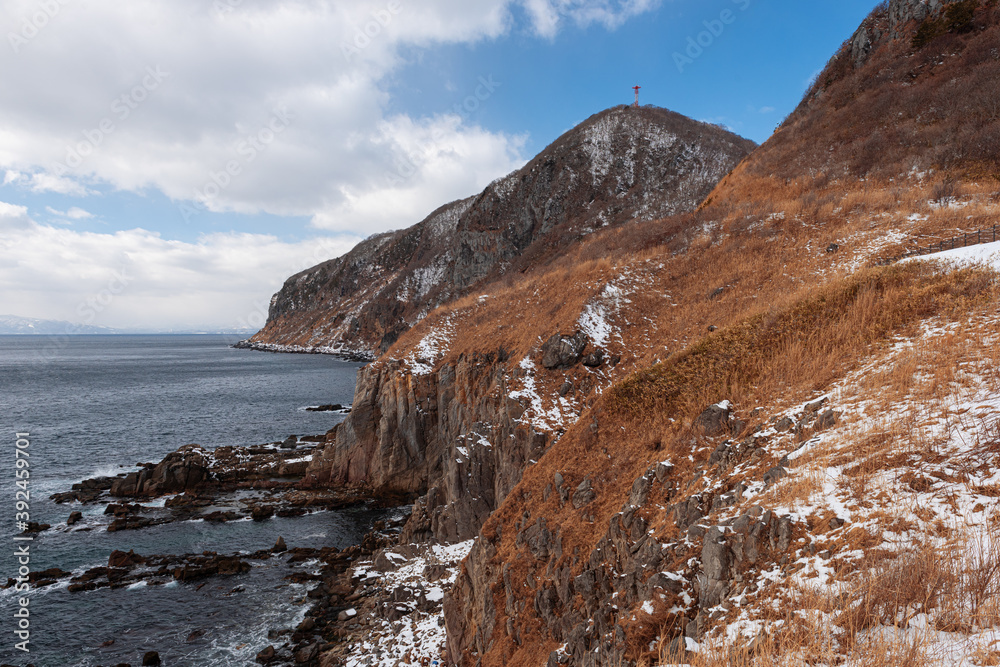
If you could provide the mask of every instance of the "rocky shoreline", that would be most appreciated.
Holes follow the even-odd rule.
[[[369,351],[361,349],[350,349],[342,347],[337,348],[321,346],[305,346],[255,342],[250,340],[243,340],[234,344],[231,348],[273,353],[308,354],[319,354],[333,356],[349,362],[370,363],[376,359],[376,355]]]
[[[377,497],[363,491],[314,490],[303,483],[306,470],[323,436],[304,438],[290,437],[284,441],[251,447],[223,447],[211,451],[199,445],[185,445],[158,463],[139,464],[134,471],[86,480],[50,497],[58,503],[73,503],[82,506],[104,505],[108,523],[86,524],[79,509],[71,512],[65,526],[69,533],[101,529],[111,532],[143,529],[171,522],[201,520],[214,525],[239,520],[261,522],[274,517],[297,517],[316,512],[362,507],[368,509],[408,508],[375,523],[359,544],[346,548],[306,548],[286,544],[282,537],[271,549],[223,554],[212,551],[176,555],[144,554],[114,550],[104,565],[73,573],[56,568],[30,573],[29,585],[34,588],[62,585],[72,594],[140,586],[163,586],[174,582],[202,587],[211,581],[231,581],[233,593],[241,591],[240,578],[260,563],[280,561],[287,570],[283,580],[307,586],[305,618],[293,627],[268,631],[272,643],[257,654],[257,662],[264,665],[328,667],[335,665],[360,665],[358,648],[380,642],[378,637],[399,630],[402,617],[414,612],[425,617],[441,613],[443,593],[440,588],[443,579],[454,580],[459,558],[444,563],[434,554],[422,561],[420,548],[399,546],[399,536],[413,498],[390,494]],[[420,563],[420,579],[426,568],[428,592],[416,581],[393,587],[380,586],[377,572],[395,572],[409,562]],[[114,666],[162,664],[153,651],[134,663],[120,663]],[[48,525],[35,525],[35,533],[52,529]],[[443,631],[443,617],[434,624]],[[11,579],[1,589],[17,584]]]

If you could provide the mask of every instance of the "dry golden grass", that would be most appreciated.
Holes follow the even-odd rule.
[[[1000,81],[995,65],[976,60],[996,33],[995,27],[970,37],[957,56],[939,68],[924,54],[889,61],[877,53],[872,68],[853,72],[836,61],[822,79],[828,108],[804,107],[763,147],[724,179],[696,214],[597,232],[547,265],[482,288],[487,299],[468,298],[438,310],[399,341],[389,355],[402,358],[427,332],[449,318],[455,330],[446,362],[461,355],[506,350],[512,367],[554,333],[573,334],[582,311],[611,282],[632,282],[621,312],[610,316],[622,335],[607,347],[623,361],[596,381],[592,371],[538,372],[539,394],[550,396],[568,375],[581,387],[591,409],[538,462],[487,523],[483,533],[498,549],[490,568],[507,563],[516,582],[542,574],[516,544],[514,527],[526,512],[559,526],[566,558],[552,565],[578,571],[620,509],[632,482],[655,461],[670,459],[681,498],[708,485],[705,479],[692,483],[706,454],[689,428],[690,420],[707,405],[728,397],[743,412],[757,405],[793,404],[856,369],[900,337],[917,337],[921,322],[958,323],[957,329],[894,357],[892,365],[870,371],[853,388],[875,413],[909,401],[929,409],[879,426],[887,440],[844,442],[845,482],[855,504],[871,508],[901,499],[880,497],[879,478],[920,486],[945,461],[943,442],[928,435],[927,424],[943,419],[966,423],[975,416],[950,414],[944,402],[964,380],[959,365],[989,382],[1000,379],[999,345],[982,345],[982,336],[996,335],[996,323],[979,330],[968,317],[998,303],[992,273],[971,271],[943,274],[923,265],[857,271],[875,260],[996,223],[998,149],[985,159],[974,151],[997,143],[970,141],[996,131],[996,118],[972,123],[975,109],[923,122],[916,115],[969,102],[974,96],[942,98],[949,86],[966,89],[973,80]],[[791,628],[691,660],[695,665],[803,665],[816,661],[836,664],[848,657],[865,666],[926,664],[926,635],[865,632],[895,626],[925,609],[952,625],[996,623],[995,578],[988,566],[958,556],[958,532],[931,511],[917,506],[912,513],[928,527],[927,541],[895,554],[880,549],[883,541],[910,532],[913,519],[886,511],[886,535],[856,527],[825,536],[832,551],[865,550],[868,562],[838,560],[844,595],[818,591],[775,617]],[[535,666],[550,637],[529,603],[515,621],[525,643],[518,647],[498,629],[483,667]],[[799,462],[792,479],[768,492],[775,503],[804,503],[815,496],[826,454],[809,455]],[[557,470],[571,487],[590,475],[598,497],[583,513],[541,496]],[[804,607],[843,617],[850,639],[839,645],[822,624],[791,613]],[[927,66],[936,72],[925,96],[909,83],[908,68]],[[972,467],[994,464],[1000,438],[986,438]],[[905,112],[906,136],[883,130],[888,109]],[[493,591],[497,629],[506,622],[502,592]],[[639,644],[649,636],[648,626],[632,638],[633,657],[642,658]],[[950,550],[936,553],[931,546],[952,539]],[[878,98],[887,75],[892,93]],[[586,393],[618,383],[601,396]]]
[[[899,552],[868,550],[864,561],[841,571],[838,577],[849,585],[842,593],[829,588],[795,586],[791,589],[776,586],[764,593],[772,595],[778,611],[766,615],[766,629],[757,636],[733,641],[707,638],[700,655],[680,657],[669,654],[670,641],[661,640],[658,665],[683,663],[698,667],[744,666],[748,667],[850,664],[854,666],[924,665],[942,664],[934,645],[934,631],[973,633],[1000,627],[1000,559],[998,535],[994,530],[991,534],[967,532],[943,546],[925,542]],[[1000,656],[990,644],[974,645],[970,652],[978,664],[990,664]],[[918,616],[931,620],[931,625],[916,622]]]
[[[919,264],[876,270],[868,270],[781,309],[758,315],[709,337],[651,369],[637,373],[609,391],[608,411],[634,421],[652,413],[688,414],[724,397],[744,405],[761,404],[784,393],[823,387],[832,379],[845,373],[851,362],[868,356],[875,345],[909,325],[935,314],[971,308],[975,299],[989,293],[992,287],[991,273],[973,270],[942,274]]]

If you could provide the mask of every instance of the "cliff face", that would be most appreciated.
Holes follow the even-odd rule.
[[[435,307],[505,275],[542,265],[571,244],[601,228],[693,211],[710,191],[755,145],[718,127],[700,123],[663,109],[620,107],[597,114],[556,141],[522,169],[493,183],[477,197],[449,204],[411,228],[370,238],[342,257],[292,276],[272,300],[267,326],[250,340],[258,346],[281,346],[358,353],[372,358],[384,352],[408,329]]]
[[[749,658],[758,654],[823,655],[824,665],[845,662],[855,628],[894,627],[897,610],[874,609],[864,597],[867,572],[897,555],[902,573],[921,539],[935,534],[955,503],[966,509],[990,506],[995,490],[997,423],[996,295],[990,275],[867,266],[911,241],[928,241],[995,224],[999,118],[990,86],[1000,79],[1000,7],[980,2],[967,25],[934,24],[927,44],[913,45],[918,27],[946,15],[944,6],[899,0],[880,8],[866,22],[868,46],[855,52],[858,35],[839,52],[787,124],[720,183],[700,211],[634,225],[619,223],[640,213],[660,180],[641,176],[649,160],[621,157],[658,134],[650,125],[634,132],[626,109],[600,114],[516,174],[456,208],[441,276],[476,292],[412,320],[380,359],[360,372],[354,411],[309,466],[309,483],[358,486],[419,497],[403,539],[477,540],[445,602],[449,662],[472,667],[696,663],[685,652],[717,646]],[[376,258],[405,239],[418,248],[427,239],[415,229],[367,242],[367,257],[337,262],[398,267],[390,281],[407,275],[405,251],[397,262]],[[979,407],[994,406],[954,430],[948,404]],[[293,326],[306,301],[295,311],[283,306],[271,326]],[[895,505],[941,508],[916,515],[881,516]],[[937,447],[970,456],[971,442],[983,458],[955,465]],[[844,593],[824,598],[809,587],[817,581]],[[441,282],[420,303],[446,298]],[[377,312],[360,296],[358,313]],[[967,331],[965,358],[954,349]],[[827,644],[796,645],[805,636]],[[871,615],[855,626],[858,608]],[[916,429],[911,415],[929,416]]]
[[[550,436],[521,420],[526,408],[508,396],[507,355],[502,351],[460,358],[429,373],[413,373],[403,362],[388,360],[369,365],[360,371],[353,409],[348,419],[329,435],[326,447],[315,457],[306,474],[309,485],[365,487],[377,495],[421,496],[404,534],[404,541],[423,541],[432,538],[451,543],[473,538],[489,515],[519,481],[527,462],[542,455]]]
[[[898,577],[883,593],[903,596],[901,576],[915,571],[912,554],[937,547],[962,560],[945,542],[970,538],[959,530],[934,536],[931,523],[949,514],[913,516],[923,494],[958,493],[955,507],[979,503],[967,479],[945,489],[923,482],[915,452],[924,436],[901,432],[907,414],[929,414],[954,399],[908,387],[897,391],[889,379],[904,347],[922,348],[949,326],[966,327],[972,338],[940,354],[952,360],[942,372],[936,354],[912,360],[908,373],[968,372],[954,391],[985,396],[998,384],[993,371],[972,361],[989,346],[981,332],[995,328],[996,292],[974,279],[918,273],[904,279],[924,294],[950,282],[965,304],[957,310],[919,298],[923,306],[894,322],[895,300],[880,281],[900,278],[896,268],[864,273],[883,249],[957,230],[992,227],[1000,160],[996,84],[1000,77],[1000,10],[994,2],[963,3],[970,13],[947,12],[956,2],[897,0],[881,5],[835,57],[787,123],[717,188],[695,221],[717,231],[688,244],[680,254],[665,244],[655,256],[678,278],[649,286],[670,294],[669,303],[650,309],[629,308],[632,322],[656,323],[660,342],[692,333],[692,321],[702,326],[685,352],[650,359],[647,369],[613,383],[545,453],[487,521],[446,603],[450,662],[491,667],[557,665],[752,664],[757,658],[795,665],[804,655],[826,664],[862,664],[867,656],[892,655],[889,645],[867,645],[853,633],[887,629],[903,616],[872,607],[871,584]],[[846,338],[802,318],[833,309],[838,298],[823,290],[811,305],[802,284],[827,283],[870,302],[837,315],[846,328],[877,333],[880,339],[832,362],[849,347]],[[968,442],[996,444],[1000,407],[992,404],[973,436],[940,434],[949,466],[969,456]],[[772,325],[784,334],[739,343],[730,335]],[[929,650],[927,660],[894,655],[893,664],[948,664]],[[922,607],[929,616],[947,617],[949,604],[939,600]],[[975,519],[972,540],[990,531],[988,522]],[[684,322],[656,314],[671,308],[689,315]],[[871,294],[845,275],[880,284]],[[911,528],[882,530],[891,520]],[[893,517],[871,521],[885,510]]]

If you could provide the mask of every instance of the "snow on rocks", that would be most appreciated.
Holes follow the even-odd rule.
[[[391,550],[383,553],[391,563],[390,571],[380,572],[374,568],[379,560],[359,563],[353,576],[392,594],[396,600],[380,611],[363,639],[350,648],[345,663],[347,667],[425,667],[435,662],[442,663],[446,638],[442,602],[446,591],[455,581],[461,563],[472,549],[474,539],[455,545],[431,545],[423,547],[408,557]]]
[[[410,367],[413,374],[420,376],[427,375],[433,372],[436,362],[448,353],[455,331],[455,324],[450,316],[437,324],[422,338],[405,360]]]
[[[921,553],[942,554],[942,581],[984,572],[976,564],[1000,559],[999,511],[996,500],[1000,487],[1000,374],[996,370],[994,349],[1000,329],[1000,316],[985,311],[960,324],[928,320],[912,338],[901,338],[872,360],[834,385],[826,395],[789,409],[754,437],[772,457],[781,457],[790,474],[769,487],[748,488],[743,496],[808,529],[804,547],[798,542],[779,567],[758,571],[749,584],[754,593],[748,605],[740,592],[722,601],[716,612],[726,616],[720,631],[702,640],[704,645],[716,649],[757,640],[765,629],[773,636],[780,626],[764,621],[777,607],[795,609],[796,621],[827,629],[826,640],[836,653],[847,649],[837,619],[865,596],[865,578],[921,564]],[[979,647],[994,645],[1000,635],[995,622],[975,623],[967,598],[945,591],[937,593],[941,600],[900,609],[894,620],[878,622],[852,639],[861,645],[882,646],[913,642],[932,665],[985,664],[972,659]],[[816,411],[836,409],[837,422],[814,434],[777,426],[784,420],[793,421],[812,406]],[[723,526],[744,510],[737,505],[712,517]],[[957,627],[946,619],[949,612],[964,619],[961,632],[941,630]],[[993,576],[983,593],[1000,595],[1000,578]],[[746,463],[733,468],[730,477],[747,473]],[[816,608],[802,602],[820,600]]]
[[[613,281],[607,284],[603,291],[586,305],[583,312],[578,320],[578,326],[588,337],[592,345],[598,348],[605,348],[612,338],[616,338],[620,343],[622,339],[620,331],[609,320],[619,313],[623,305],[632,303],[627,297],[628,291],[620,285]],[[620,278],[627,278],[629,274],[623,274]]]

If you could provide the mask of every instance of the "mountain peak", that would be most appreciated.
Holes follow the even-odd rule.
[[[447,204],[413,227],[367,239],[346,255],[291,277],[272,301],[267,327],[251,339],[251,344],[292,347],[373,357],[387,350],[399,336],[441,303],[466,295],[476,288],[510,273],[521,273],[545,264],[571,244],[604,227],[651,220],[694,211],[721,178],[757,146],[717,126],[699,122],[662,108],[617,106],[597,113],[553,142],[523,168],[493,182],[476,197]]]

